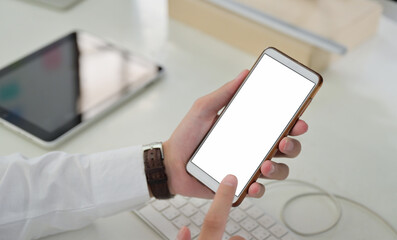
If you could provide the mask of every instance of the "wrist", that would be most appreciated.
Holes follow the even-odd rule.
[[[170,154],[171,155],[169,139],[168,141],[163,142],[162,147],[163,145],[163,152],[164,160],[163,160],[165,168],[166,176],[167,174],[168,182],[167,180],[169,190],[172,195],[178,194],[176,193],[172,183],[173,181],[173,169],[171,165],[172,161],[171,160]]]

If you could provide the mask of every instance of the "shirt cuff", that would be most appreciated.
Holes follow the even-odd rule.
[[[136,146],[127,148],[90,155],[92,157],[91,166],[91,180],[95,205],[98,207],[98,214],[101,216],[105,216],[119,212],[135,208],[144,203],[150,199],[144,168],[142,146]]]

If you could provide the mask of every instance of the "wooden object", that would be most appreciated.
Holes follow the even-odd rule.
[[[253,55],[259,55],[261,51],[270,46],[278,48],[302,63],[318,71],[324,70],[337,56],[320,48],[281,32],[276,29],[261,24],[204,0],[169,0],[169,11],[170,17],[183,22],[204,32],[224,41]],[[333,40],[345,46],[350,49],[358,45],[375,33],[381,12],[381,6],[375,2],[366,0],[234,0],[274,17],[286,23],[291,24],[325,38]]]

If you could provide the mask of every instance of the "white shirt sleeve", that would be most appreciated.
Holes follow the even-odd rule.
[[[54,152],[36,158],[28,159],[19,154],[12,155],[0,158],[0,239],[34,239],[56,233],[80,228],[86,226],[96,219],[123,211],[132,209],[150,199],[144,169],[141,145],[128,148],[100,153],[83,155]]]

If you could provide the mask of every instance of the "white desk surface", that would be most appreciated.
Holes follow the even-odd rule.
[[[150,56],[164,65],[167,73],[165,77],[145,92],[59,147],[59,150],[75,153],[89,153],[167,139],[196,98],[215,89],[234,77],[244,68],[250,68],[256,58],[173,20],[168,22],[163,8],[166,3],[158,0],[151,4],[149,0],[121,0],[117,1],[95,0],[86,0],[68,12],[59,12],[13,0],[1,0],[0,5],[0,66],[4,66],[54,39],[74,29],[83,29],[110,40],[133,51]],[[378,32],[374,37],[336,62],[326,71],[322,73],[325,81],[323,87],[303,117],[309,124],[309,133],[299,138],[304,146],[301,155],[295,160],[280,160],[288,163],[290,167],[290,177],[314,183],[330,191],[359,201],[377,212],[397,228],[397,174],[397,93],[397,23],[382,17]],[[159,239],[158,235],[133,214],[127,212],[99,220],[92,225],[81,230],[52,236],[47,239]],[[4,155],[19,151],[32,158],[47,151],[0,126],[0,154]],[[349,219],[349,209],[344,209],[344,223],[329,233],[313,239],[357,239],[367,229],[372,229],[364,219],[372,219],[369,215]],[[369,233],[373,235],[372,239],[382,239],[379,234],[386,229],[379,227]],[[273,197],[270,192],[257,202],[265,208],[269,208],[265,200]]]

